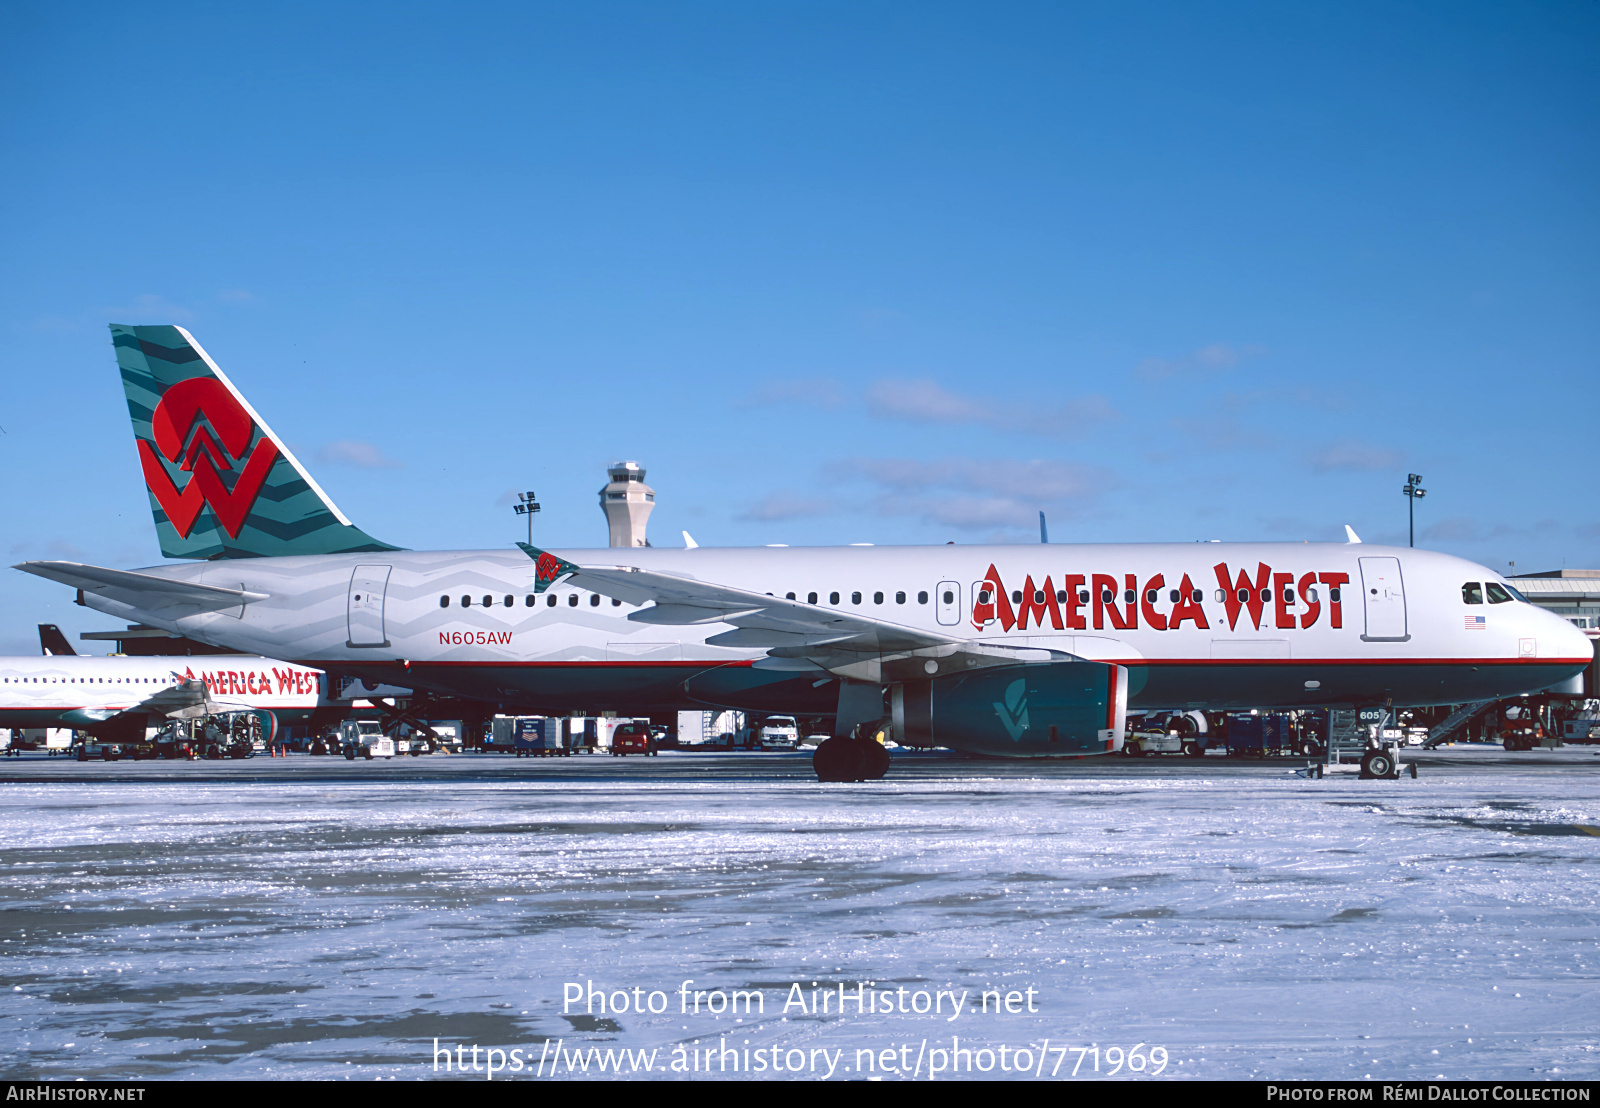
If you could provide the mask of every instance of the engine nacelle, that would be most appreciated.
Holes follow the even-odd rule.
[[[1127,670],[1114,664],[1080,661],[997,667],[895,686],[892,693],[894,731],[908,745],[949,747],[973,753],[1011,757],[1078,756],[1116,752],[1121,747],[1126,718]]]

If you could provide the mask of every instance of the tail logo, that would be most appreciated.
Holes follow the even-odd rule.
[[[208,505],[230,537],[237,538],[279,454],[271,438],[263,435],[250,450],[257,425],[230,390],[214,377],[193,377],[167,388],[151,418],[154,445],[141,438],[138,442],[141,463],[148,488],[181,538],[190,536],[202,507]],[[193,475],[181,490],[170,477],[161,456]],[[231,490],[221,477],[224,470],[231,476]]]

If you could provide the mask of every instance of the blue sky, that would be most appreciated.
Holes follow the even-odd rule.
[[[1516,571],[1600,566],[1600,500],[1593,491],[1600,273],[1600,9],[1591,3],[1267,4],[719,3],[134,5],[11,3],[0,9],[0,318],[12,355],[0,415],[7,562],[52,556],[128,568],[160,561],[105,323],[186,325],[355,522],[388,541],[417,548],[498,547],[525,534],[511,494],[534,488],[544,504],[535,540],[556,547],[605,543],[596,494],[610,460],[638,458],[658,492],[651,539],[714,545],[1032,541],[1043,509],[1055,541],[1333,540],[1349,522],[1369,541],[1406,541],[1405,473],[1425,475],[1417,543]],[[37,621],[79,630],[115,626],[52,585],[9,570],[0,576],[0,653],[35,653]]]

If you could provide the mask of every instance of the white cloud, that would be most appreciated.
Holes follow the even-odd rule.
[[[804,496],[779,490],[735,516],[736,520],[756,522],[774,522],[825,514],[833,509],[832,503],[824,499]]]
[[[1265,348],[1256,344],[1237,346],[1225,343],[1212,343],[1176,358],[1146,358],[1135,367],[1134,376],[1147,381],[1164,381],[1183,376],[1196,376],[1228,371],[1247,359],[1265,354]]]
[[[918,424],[972,424],[1007,433],[1024,433],[1049,437],[1078,437],[1103,424],[1120,419],[1122,415],[1103,396],[1091,395],[1060,401],[1047,401],[1031,404],[997,404],[986,399],[954,393],[933,380],[923,379],[890,379],[877,382],[868,390],[866,401],[870,416]]]
[[[844,391],[838,381],[827,377],[789,378],[767,382],[749,396],[736,403],[735,407],[744,408],[771,406],[813,405],[829,410],[838,409],[846,403]]]
[[[1404,470],[1405,458],[1403,452],[1392,448],[1370,445],[1354,439],[1344,439],[1314,451],[1309,458],[1310,467],[1316,472],[1344,471],[1371,472],[1386,470]]]
[[[193,312],[154,294],[144,294],[137,297],[128,305],[103,309],[106,315],[114,317],[114,321],[133,325],[146,324],[156,325],[178,323],[192,323],[196,318]]]
[[[1040,509],[1067,516],[1079,515],[1104,492],[1119,486],[1117,475],[1101,467],[1060,460],[975,459],[955,457],[936,460],[851,458],[830,465],[826,472],[841,482],[866,481],[879,489],[872,506],[878,514],[914,516],[924,521],[966,530],[999,528],[1036,529]]]
[[[368,469],[391,469],[402,468],[403,463],[387,457],[379,446],[358,440],[341,440],[327,444],[318,452],[317,459],[320,463],[348,465]]]

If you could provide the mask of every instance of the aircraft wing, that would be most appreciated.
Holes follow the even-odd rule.
[[[921,679],[983,667],[1072,658],[1063,652],[976,642],[949,634],[911,627],[860,614],[752,592],[684,576],[626,566],[578,566],[518,543],[537,562],[540,556],[560,564],[551,568],[549,583],[560,581],[631,604],[652,604],[627,616],[634,623],[685,626],[726,623],[734,628],[706,638],[708,645],[766,649],[768,657],[755,663],[759,668],[832,673],[836,676],[878,683]]]
[[[191,678],[161,689],[137,704],[121,709],[81,708],[69,714],[73,722],[89,725],[102,724],[125,715],[157,715],[170,719],[196,718],[222,712],[248,710],[251,706],[242,702],[220,701],[209,696],[203,680]]]
[[[64,561],[28,561],[14,568],[145,610],[179,607],[209,611],[237,608],[244,604],[269,598],[268,594],[219,587]]]

